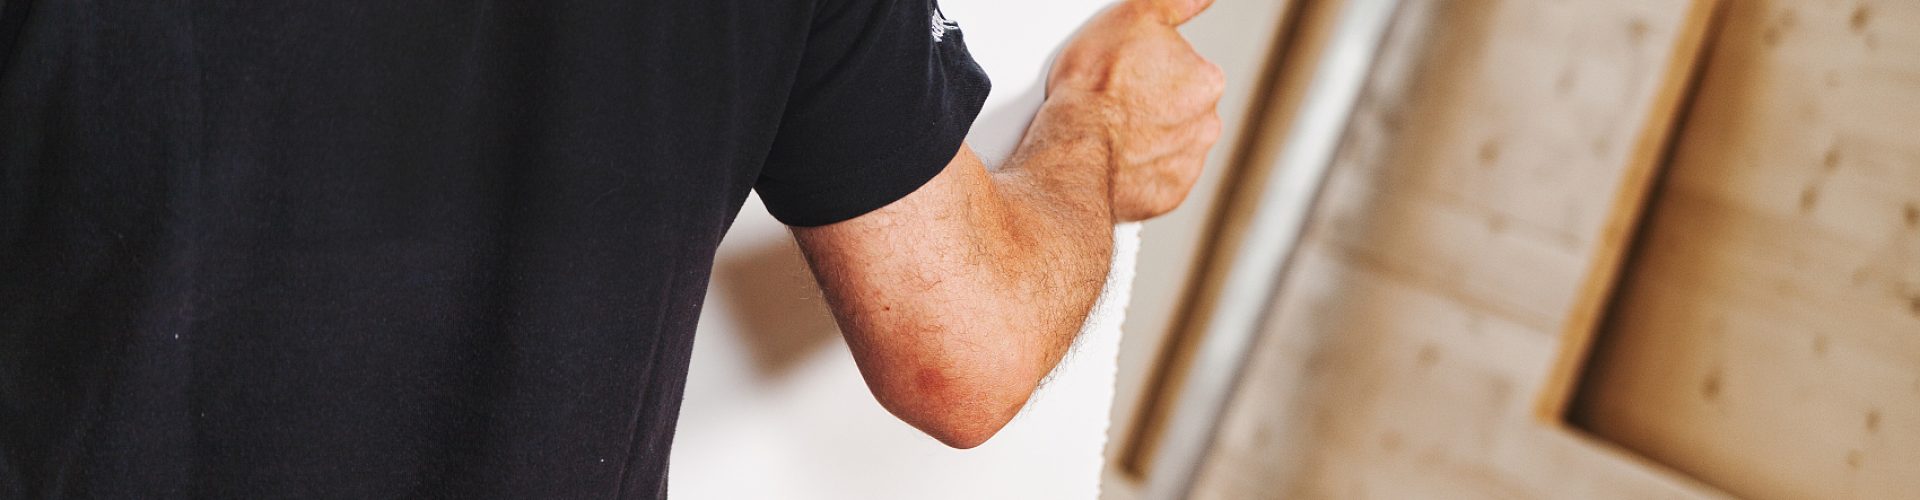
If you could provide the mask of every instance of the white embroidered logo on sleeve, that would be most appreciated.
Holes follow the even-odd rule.
[[[956,31],[960,29],[958,23],[947,19],[942,12],[936,8],[931,18],[931,31],[932,37],[935,42],[942,42],[947,31]]]

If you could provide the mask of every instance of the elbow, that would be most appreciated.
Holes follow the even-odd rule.
[[[882,406],[905,422],[947,446],[958,449],[969,449],[982,445],[1000,432],[1024,407],[1037,383],[997,374],[974,373],[966,374],[943,373],[936,370],[923,370],[912,380],[895,387],[896,391],[876,391]]]
[[[945,426],[936,425],[922,428],[930,437],[951,448],[962,450],[972,449],[985,443],[998,433],[999,429],[1004,426],[1004,422],[995,427],[991,424],[984,426],[957,425]]]
[[[962,411],[936,418],[925,419],[914,425],[931,437],[949,447],[962,450],[975,448],[987,442],[1009,423],[1021,406],[1012,406],[1010,411],[999,413],[973,413]]]
[[[863,342],[855,346],[856,359],[871,391],[882,406],[898,418],[951,448],[970,449],[988,442],[1022,411],[1047,374],[1054,369],[1080,325],[1063,323],[1038,330],[1016,319],[1035,317],[1015,309],[1013,314],[961,314],[957,316],[1002,318],[1004,322],[960,324],[915,323],[912,327],[880,331],[928,332],[904,337],[922,339],[909,348],[873,349]],[[876,335],[854,335],[859,338],[881,338]]]

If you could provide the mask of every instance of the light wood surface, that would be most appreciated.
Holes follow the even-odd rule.
[[[1663,88],[1674,49],[1686,35],[1694,3],[1677,1],[1412,1],[1394,28],[1292,275],[1202,477],[1198,498],[1715,498],[1717,491],[1606,444],[1534,418],[1534,404],[1560,349],[1560,333],[1622,182]]]
[[[1674,135],[1698,88],[1699,77],[1721,2],[1699,0],[1683,18],[1662,74],[1666,75],[1659,85],[1615,189],[1616,194],[1594,242],[1583,277],[1562,325],[1559,352],[1536,402],[1536,417],[1555,426],[1565,423],[1566,408],[1580,382],[1605,315],[1612,303],[1623,268],[1644,219],[1649,199],[1677,141]]]
[[[1581,426],[1747,499],[1920,497],[1920,1],[1833,2],[1745,0],[1734,2],[1673,162],[1604,328],[1573,415]]]

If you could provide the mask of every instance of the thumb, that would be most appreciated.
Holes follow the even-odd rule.
[[[1178,26],[1184,24],[1211,6],[1215,0],[1144,0],[1153,6],[1155,10],[1161,13],[1165,23],[1170,26]]]

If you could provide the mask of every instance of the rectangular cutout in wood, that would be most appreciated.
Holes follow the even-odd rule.
[[[1888,47],[1920,48],[1920,2],[1880,2],[1835,9],[1790,0],[1728,2],[1715,37],[1701,23],[1699,41],[1714,40],[1690,104],[1683,91],[1661,94],[1673,119],[1650,120],[1566,328],[1562,353],[1537,408],[1539,417],[1736,496],[1748,498],[1909,498],[1920,489],[1920,135],[1920,53]],[[1698,57],[1675,57],[1691,66]]]

